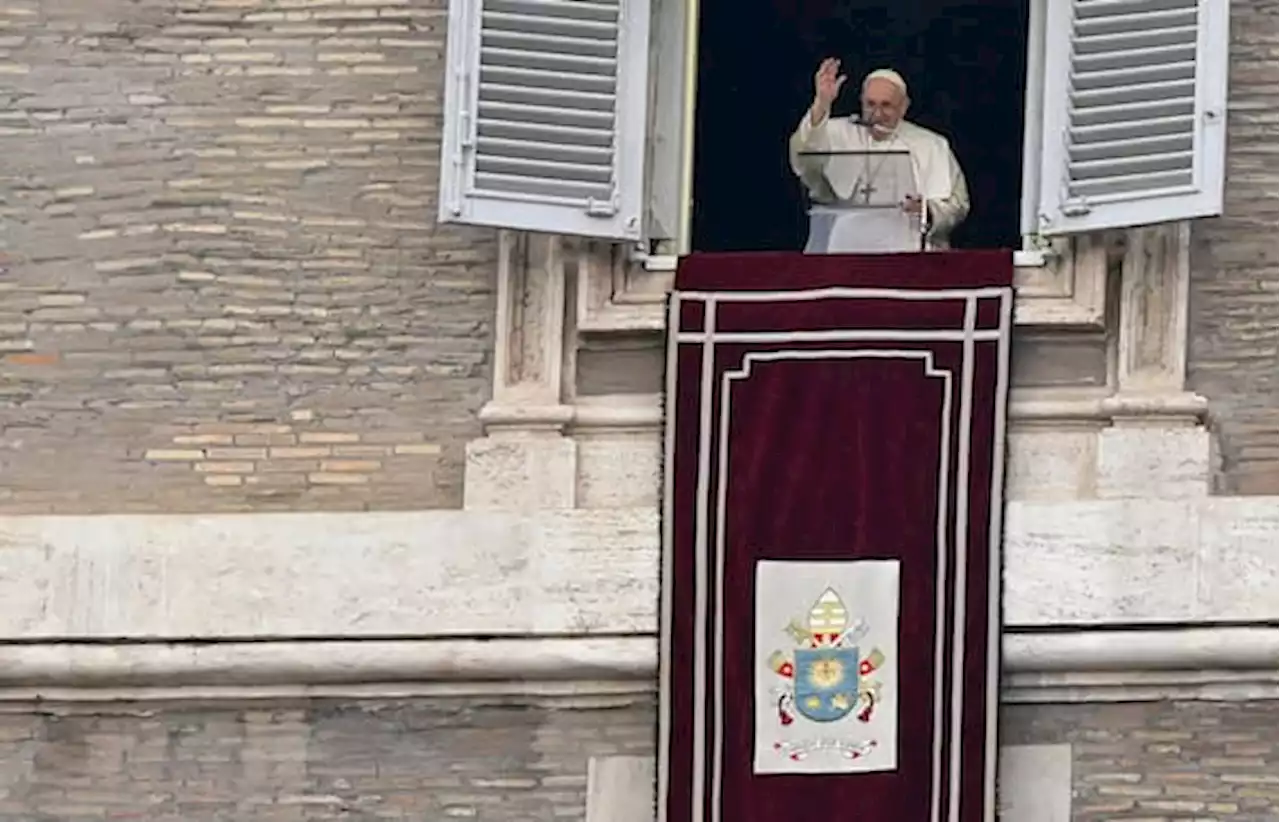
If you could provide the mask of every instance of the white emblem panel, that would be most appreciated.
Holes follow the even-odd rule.
[[[900,564],[897,560],[801,561],[761,560],[756,565],[755,612],[755,744],[753,772],[758,774],[815,773],[865,773],[897,769],[899,592]]]

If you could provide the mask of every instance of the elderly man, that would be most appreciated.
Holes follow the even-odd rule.
[[[847,77],[840,73],[840,61],[830,58],[822,62],[815,76],[815,99],[789,141],[791,168],[806,186],[815,205],[829,204],[848,197],[850,193],[834,191],[824,158],[802,156],[802,152],[825,151],[908,151],[911,160],[913,192],[906,195],[900,204],[901,210],[921,217],[927,248],[949,248],[951,231],[969,214],[969,196],[964,176],[946,138],[904,119],[910,103],[905,80],[895,71],[883,68],[866,75],[861,88],[861,118],[831,118],[831,108]]]

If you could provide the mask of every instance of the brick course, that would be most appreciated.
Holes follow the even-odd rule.
[[[547,822],[583,819],[588,756],[653,753],[655,733],[653,699],[641,696],[597,698],[490,698],[347,702],[325,700],[234,704],[7,705],[0,708],[0,821],[129,819],[145,822],[380,820],[476,820],[480,822]],[[1001,727],[1004,744],[1073,744],[1074,821],[1195,819],[1199,822],[1261,822],[1277,818],[1277,710],[1275,701],[1005,706]]]
[[[1002,744],[1071,744],[1073,748],[1073,822],[1196,820],[1200,822],[1274,822],[1280,809],[1276,776],[1280,755],[1277,740],[1277,704],[1274,700],[1238,703],[1212,702],[1131,703],[1062,705],[1022,705],[1007,707],[1001,717]]]
[[[1210,413],[1224,463],[1220,493],[1276,495],[1280,390],[1277,383],[1277,330],[1280,325],[1277,285],[1279,221],[1276,192],[1280,180],[1277,161],[1277,62],[1280,58],[1280,3],[1275,0],[1232,0],[1232,48],[1229,84],[1226,207],[1223,217],[1194,222],[1190,316],[1189,380],[1191,387],[1211,400]]]
[[[0,821],[55,819],[65,822],[110,819],[180,822],[239,820],[290,822],[330,820],[523,820],[583,820],[588,756],[653,752],[652,699],[624,698],[528,701],[493,699],[344,703],[326,701],[235,705],[119,705],[106,709],[81,706],[0,715]]]
[[[0,66],[5,104],[0,119],[0,247],[7,269],[0,284],[0,513],[432,508],[460,505],[463,444],[480,433],[475,416],[489,389],[495,243],[492,232],[435,227],[445,0],[13,0],[0,8]]]

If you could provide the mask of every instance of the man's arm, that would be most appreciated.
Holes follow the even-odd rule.
[[[948,197],[929,199],[927,205],[929,228],[928,232],[930,237],[946,243],[951,233],[968,215],[970,208],[970,200],[966,178],[948,142],[945,147],[945,155],[949,168],[951,193]]]
[[[833,58],[827,58],[821,62],[814,76],[814,96],[812,104],[789,141],[789,157],[791,168],[805,185],[811,196],[821,197],[825,188],[824,171],[825,161],[820,158],[799,156],[802,151],[817,151],[828,150],[827,128],[832,106],[847,78],[840,73],[840,61]]]
[[[829,141],[827,136],[828,116],[825,112],[809,109],[789,139],[789,156],[791,168],[812,194],[823,190],[825,159],[818,157],[803,157],[799,154],[804,151],[829,151]]]

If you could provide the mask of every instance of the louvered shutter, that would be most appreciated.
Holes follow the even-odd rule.
[[[1048,235],[1165,222],[1221,214],[1224,188],[1229,0],[1050,0],[1046,32],[1043,144],[1038,215],[1040,233]]]
[[[440,200],[440,221],[617,239],[641,238],[648,60],[649,0],[451,0]]]

